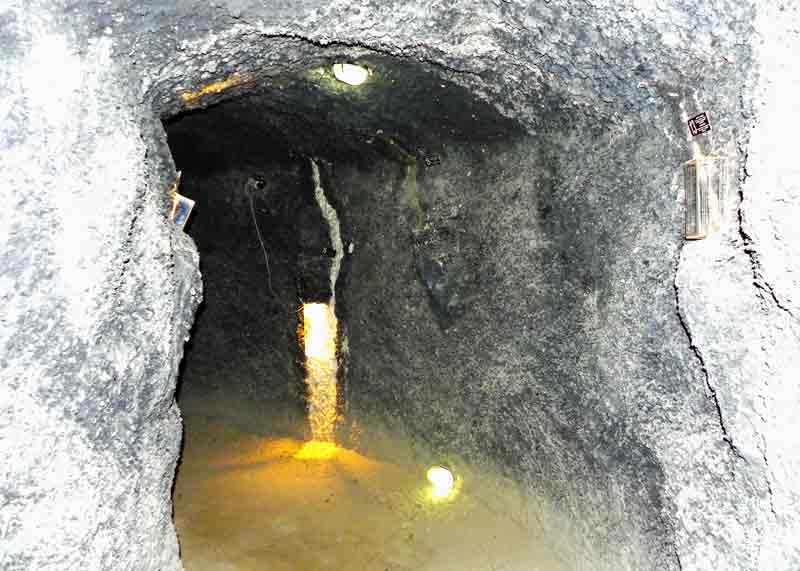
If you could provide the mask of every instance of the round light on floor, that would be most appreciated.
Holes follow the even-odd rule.
[[[429,468],[426,475],[428,480],[432,486],[432,496],[435,498],[443,498],[449,496],[453,490],[455,481],[455,479],[451,471],[441,466],[434,466]]]
[[[360,65],[345,63],[336,63],[332,68],[335,78],[344,83],[355,86],[363,84],[369,77],[370,73],[368,69]]]

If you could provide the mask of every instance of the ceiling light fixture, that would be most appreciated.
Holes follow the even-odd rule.
[[[332,66],[332,70],[335,77],[338,80],[349,85],[358,86],[366,82],[371,74],[370,70],[365,67],[359,65],[347,63],[337,63]]]
[[[432,466],[427,472],[426,477],[432,487],[430,492],[433,499],[444,499],[449,497],[454,490],[455,480],[453,473],[443,466]]]

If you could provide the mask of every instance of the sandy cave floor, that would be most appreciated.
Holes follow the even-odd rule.
[[[538,523],[515,486],[506,479],[459,468],[456,494],[444,501],[433,501],[425,474],[432,458],[422,459],[418,448],[375,429],[368,440],[361,426],[358,451],[339,447],[330,458],[303,458],[302,428],[284,414],[261,415],[243,403],[213,408],[205,398],[202,402],[181,402],[185,425],[184,449],[174,491],[175,521],[186,571],[294,571],[335,570],[404,571],[408,570],[555,571],[564,568],[536,531]]]

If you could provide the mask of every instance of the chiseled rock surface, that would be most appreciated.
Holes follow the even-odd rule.
[[[800,211],[800,172],[792,151],[791,133],[800,123],[800,109],[795,102],[800,85],[800,67],[792,54],[800,47],[800,10],[780,3],[760,10],[756,23],[763,39],[755,45],[757,87],[751,95],[758,113],[747,116],[754,124],[749,141],[739,208],[733,213],[726,233],[707,240],[685,246],[676,280],[682,312],[698,356],[704,363],[709,390],[714,392],[729,443],[735,450],[737,475],[748,472],[761,481],[760,494],[770,507],[760,528],[760,547],[750,568],[758,569],[789,569],[797,567],[800,556],[800,482],[797,476],[800,465],[800,445],[797,438],[797,412],[800,408],[800,393],[797,388],[800,375],[800,302],[798,298],[800,271],[800,237],[796,221]]]
[[[0,221],[3,247],[0,256],[0,456],[0,568],[10,570],[179,569],[180,563],[171,514],[170,490],[181,437],[180,414],[172,398],[177,368],[201,289],[194,244],[165,221],[169,206],[165,191],[172,182],[171,166],[152,142],[163,138],[161,126],[131,98],[112,60],[112,39],[98,39],[78,54],[71,39],[51,21],[37,19],[34,15],[1,16],[4,78],[0,92],[2,114],[0,176],[4,209]]]
[[[589,567],[615,569],[789,569],[797,567],[797,448],[788,436],[798,396],[797,237],[793,234],[798,178],[784,137],[773,138],[770,118],[791,134],[799,121],[790,96],[797,67],[781,67],[797,47],[797,15],[778,3],[716,2],[438,2],[164,2],[15,2],[0,9],[0,236],[0,454],[11,461],[0,467],[0,567],[11,569],[180,569],[168,495],[181,431],[173,394],[178,361],[200,291],[194,245],[165,221],[174,171],[158,120],[187,107],[179,95],[234,75],[236,86],[192,101],[199,107],[341,55],[378,53],[411,58],[488,100],[531,133],[473,156],[467,144],[449,143],[441,168],[416,179],[416,202],[391,203],[385,191],[409,175],[386,177],[396,165],[375,168],[376,197],[339,211],[344,225],[370,213],[387,221],[370,236],[353,236],[357,249],[349,273],[352,382],[365,408],[373,403],[433,436],[440,447],[501,461],[531,490],[571,518]],[[681,249],[681,163],[691,156],[682,119],[701,109],[711,109],[715,131],[703,144],[707,151],[749,149],[740,218],[733,213],[726,232]],[[387,364],[366,356],[377,325],[366,312],[374,292],[377,279],[396,297],[381,311],[397,337],[381,340]],[[426,261],[451,260],[456,278],[437,306],[428,304]],[[394,261],[395,281],[368,267],[370,241],[384,241],[383,262]],[[347,205],[348,173],[339,174],[340,203]]]

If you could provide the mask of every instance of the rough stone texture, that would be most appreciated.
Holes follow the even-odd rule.
[[[800,201],[800,173],[785,135],[800,126],[800,115],[796,103],[800,74],[796,58],[789,55],[800,48],[800,15],[796,7],[777,5],[762,10],[756,22],[761,38],[756,50],[761,82],[752,95],[758,114],[745,116],[755,123],[746,152],[741,201],[725,233],[710,240],[685,246],[676,280],[682,313],[718,406],[724,431],[736,456],[736,473],[750,473],[759,484],[762,503],[770,506],[761,523],[763,538],[760,550],[754,554],[752,569],[789,569],[797,566],[800,554],[796,539],[800,534],[800,483],[798,477],[800,446],[795,438],[800,397],[797,380],[800,369],[800,328],[797,297],[800,253],[800,240],[796,223]]]
[[[99,38],[78,54],[68,38],[45,22],[7,13],[1,17],[4,43],[13,38],[12,50],[3,49],[2,125],[0,163],[0,186],[5,207],[0,222],[2,241],[0,289],[0,449],[3,460],[0,470],[0,567],[4,569],[174,569],[180,566],[171,515],[170,489],[181,436],[180,415],[172,397],[177,369],[200,290],[196,251],[190,240],[166,223],[167,200],[163,189],[170,187],[172,167],[164,150],[161,126],[131,98],[111,57],[112,40]]]
[[[742,519],[746,530],[759,508],[743,501],[729,475],[730,453],[720,438],[714,407],[707,399],[675,310],[672,274],[680,238],[674,190],[671,186],[662,145],[641,145],[636,156],[615,157],[609,147],[625,146],[624,133],[579,132],[554,140],[528,139],[484,145],[484,153],[470,156],[462,145],[447,145],[442,164],[408,181],[398,174],[404,167],[383,166],[374,181],[367,173],[333,168],[331,190],[339,201],[346,239],[353,239],[356,250],[340,287],[340,313],[348,328],[350,361],[348,401],[355,408],[392,411],[445,451],[501,461],[543,501],[543,511],[567,514],[567,525],[557,518],[550,531],[569,568],[677,568],[672,533],[689,554],[716,540],[704,530],[731,515]],[[672,494],[694,489],[715,504],[714,510],[684,514]],[[446,315],[420,274],[420,259],[440,266]],[[411,223],[403,186],[415,187],[424,213],[419,228]],[[746,556],[734,544],[721,545],[714,566],[725,569]],[[572,160],[576,148],[593,150],[579,165]]]
[[[187,230],[197,242],[206,294],[198,315],[182,371],[181,396],[212,399],[221,391],[232,391],[265,404],[276,401],[302,415],[303,361],[296,330],[300,322],[301,300],[323,299],[330,295],[328,283],[330,258],[322,253],[330,246],[325,225],[313,196],[308,162],[292,155],[259,124],[237,114],[225,103],[204,115],[193,114],[168,123],[168,139],[177,167],[183,172],[180,192],[198,202]],[[254,214],[269,258],[268,271],[253,219]],[[296,395],[294,408],[288,403],[287,394]]]
[[[798,397],[798,238],[794,230],[799,178],[786,139],[773,134],[800,128],[796,105],[797,8],[772,2],[542,2],[254,2],[227,0],[216,2],[13,3],[0,9],[0,182],[3,199],[0,289],[0,453],[16,460],[0,470],[0,567],[12,569],[180,569],[168,495],[180,434],[173,393],[181,347],[199,292],[193,246],[165,220],[174,172],[157,119],[188,107],[179,96],[235,74],[237,86],[190,102],[197,108],[249,91],[272,98],[283,125],[315,117],[344,136],[367,134],[357,117],[301,113],[274,93],[293,87],[285,79],[345,55],[379,63],[401,56],[485,99],[528,130],[479,145],[435,135],[443,165],[427,171],[407,153],[427,126],[393,127],[402,151],[364,166],[334,155],[325,177],[355,254],[344,269],[342,303],[350,344],[349,396],[359,407],[400,418],[445,450],[501,462],[543,502],[564,514],[577,542],[571,561],[600,569],[791,569],[798,566],[798,448],[791,438]],[[692,155],[682,119],[698,110],[711,109],[715,130],[699,146],[747,156],[742,203],[724,233],[681,249],[681,163]],[[436,99],[416,96],[407,104],[430,109]]]

